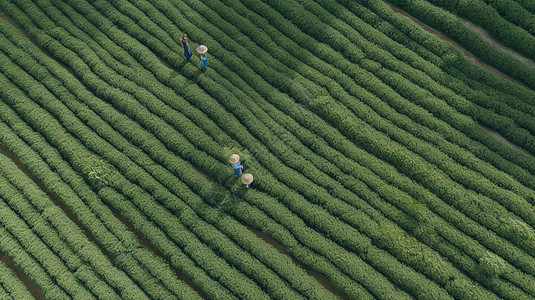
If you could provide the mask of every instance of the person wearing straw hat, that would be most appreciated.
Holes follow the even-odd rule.
[[[232,154],[229,159],[229,161],[235,172],[234,175],[239,176],[241,175],[243,170],[243,165],[242,167],[239,155],[235,154]]]
[[[242,183],[246,185],[247,188],[249,188],[249,185],[252,183],[253,179],[253,175],[250,173],[244,173],[241,177],[241,179]]]
[[[200,45],[197,47],[197,51],[200,55],[201,60],[199,66],[199,70],[201,67],[202,66],[205,70],[208,66],[208,62],[206,57],[207,47],[204,45]]]
[[[188,38],[187,34],[184,34],[183,37],[182,42],[184,49],[184,54],[188,62],[189,62],[192,55],[192,52],[189,46],[188,39]]]

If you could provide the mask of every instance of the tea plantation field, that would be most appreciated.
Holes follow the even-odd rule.
[[[525,0],[415,1],[339,0],[0,0],[0,298],[22,299],[535,299],[535,68],[531,63],[535,57],[535,7]],[[498,49],[463,24],[465,19],[484,28],[498,41],[525,57],[525,61]],[[254,181],[246,188],[229,163],[230,154],[237,154]],[[462,45],[464,52],[401,13],[397,6]],[[208,68],[199,67],[198,45],[206,45]],[[184,55],[183,34],[187,34],[193,55],[189,62]],[[491,26],[483,16],[509,27]],[[481,61],[493,67],[500,75],[481,67]],[[464,56],[468,50],[480,64]]]

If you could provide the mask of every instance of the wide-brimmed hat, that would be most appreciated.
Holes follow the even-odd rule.
[[[198,53],[203,54],[207,52],[207,47],[204,45],[199,45],[196,50]]]
[[[241,177],[241,179],[242,183],[248,185],[252,183],[253,179],[253,175],[250,173],[244,173]]]
[[[232,163],[236,163],[240,160],[240,156],[236,154],[232,154],[229,159],[229,162]]]

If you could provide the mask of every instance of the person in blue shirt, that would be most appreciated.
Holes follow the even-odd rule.
[[[234,175],[239,176],[241,175],[243,171],[243,167],[241,164],[240,158],[239,155],[235,154],[232,154],[229,159],[229,161],[235,172]]]
[[[201,60],[200,63],[199,68],[204,67],[205,70],[208,66],[208,62],[205,54],[203,53],[201,54],[200,55]]]
[[[249,188],[250,185],[253,181],[253,175],[250,173],[245,173],[241,176],[241,180],[244,185],[245,183],[246,188]]]
[[[189,46],[187,33],[183,35],[182,43],[184,47],[184,54],[188,62],[189,60],[190,62],[191,55],[192,57],[192,52]]]
[[[208,62],[206,57],[207,47],[204,45],[200,45],[197,47],[197,51],[200,55],[201,60],[199,65],[199,69],[201,69],[202,66],[204,71],[208,66]]]

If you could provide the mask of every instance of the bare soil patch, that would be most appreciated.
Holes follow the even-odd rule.
[[[501,141],[506,144],[514,148],[525,151],[521,148],[521,147],[511,142],[504,137],[503,136],[487,127],[480,124],[479,124],[480,126],[496,137]],[[528,153],[527,151],[526,153]]]

